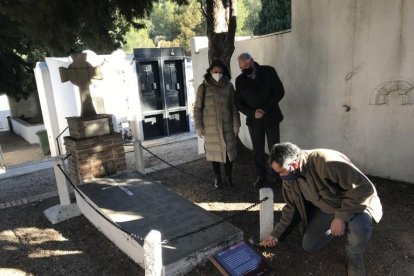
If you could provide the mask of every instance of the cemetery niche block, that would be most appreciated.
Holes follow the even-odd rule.
[[[124,153],[122,134],[113,131],[112,115],[101,114],[90,118],[71,117],[67,118],[68,122],[70,136],[64,137],[66,149],[66,153],[71,155],[68,159],[70,175],[74,184],[80,184],[84,181],[99,177],[111,175],[126,169],[125,152]]]
[[[183,132],[189,131],[189,124],[187,100],[187,93],[185,71],[185,57],[183,48],[140,48],[134,50],[134,57],[139,83],[139,93],[142,109],[144,140],[151,139],[158,137],[168,136]]]

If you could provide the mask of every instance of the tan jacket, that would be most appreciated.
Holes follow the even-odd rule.
[[[279,238],[293,221],[294,214],[298,211],[305,228],[308,222],[305,199],[324,212],[328,214],[334,214],[335,218],[339,218],[348,223],[356,213],[368,212],[376,222],[379,222],[382,216],[382,206],[376,190],[373,184],[346,156],[339,152],[325,149],[317,149],[315,150],[304,151],[300,159],[300,179],[293,181],[283,181],[283,187],[282,191],[286,204],[282,211],[282,216],[272,233],[274,237]]]
[[[227,153],[230,161],[233,161],[237,156],[235,131],[240,128],[240,116],[238,111],[235,107],[234,100],[234,96],[235,92],[232,84],[227,77],[223,77],[217,82],[209,76],[204,82],[206,86],[205,105],[203,110],[201,109],[203,84],[198,87],[194,109],[194,113],[195,129],[204,131],[204,137],[206,157],[207,161],[213,161],[225,163]]]

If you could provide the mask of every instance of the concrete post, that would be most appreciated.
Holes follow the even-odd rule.
[[[269,199],[265,201],[260,204],[260,240],[262,240],[268,236],[271,232],[273,230],[274,224],[274,212],[273,208],[274,202],[274,197],[273,190],[270,188],[261,188],[259,192],[260,201],[261,200],[266,197]]]
[[[52,84],[48,67],[46,62],[37,62],[34,70],[38,94],[40,105],[45,127],[48,134],[48,138],[51,156],[58,156],[58,142],[62,149],[64,144],[54,139],[59,135],[60,131],[59,126],[59,117],[57,114],[55,99],[57,92],[55,95],[53,92]],[[63,92],[57,95],[67,94],[60,90],[58,91]]]
[[[163,274],[162,250],[161,243],[161,233],[153,229],[146,237],[144,243],[144,260],[145,276],[162,276]]]
[[[63,169],[63,160],[58,157],[54,157],[54,170],[56,181],[59,197],[61,205],[68,205],[71,203],[70,200],[69,189],[65,177],[61,171],[58,166],[59,164]]]
[[[58,157],[54,157],[54,170],[58,192],[61,204],[53,206],[43,211],[44,214],[52,224],[55,224],[80,215],[81,213],[76,203],[70,203],[70,197],[69,188],[67,184],[66,179],[62,172],[57,165],[63,166],[63,161]]]
[[[143,154],[143,150],[141,146],[141,141],[137,140],[135,140],[134,143],[134,150],[135,162],[136,170],[142,174],[145,175],[145,167]]]

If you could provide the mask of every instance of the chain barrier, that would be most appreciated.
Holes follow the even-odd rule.
[[[216,222],[193,231],[180,235],[171,238],[163,241],[163,243],[172,243],[175,241],[183,238],[189,236],[196,234],[200,232],[203,232],[216,226],[239,215],[244,213],[255,207],[265,201],[268,200],[268,197],[264,197],[264,198],[259,201],[260,202],[255,203],[248,207],[243,210],[239,211],[238,212],[234,214],[224,218]]]
[[[224,218],[214,223],[204,226],[192,231],[163,240],[161,244],[173,243],[180,239],[202,232],[203,232],[229,220],[242,214],[259,205],[264,201],[268,200],[268,197],[265,197],[258,202],[251,205],[243,210],[239,211],[234,214]],[[73,188],[73,189],[77,191],[80,197],[96,212],[103,218],[112,225],[124,233],[130,236],[136,240],[144,242],[145,238],[130,232],[124,229],[118,224],[114,222],[108,218],[99,210],[91,203],[86,198],[77,186],[73,183],[69,177],[65,172],[60,164],[57,164],[60,170]],[[177,167],[159,157],[155,154],[145,147],[141,145],[141,147],[145,150],[150,154],[175,169],[194,178],[210,183],[212,182],[199,177],[185,171]],[[64,160],[70,156],[67,156]]]
[[[188,172],[174,165],[158,156],[147,148],[141,144],[140,143],[141,148],[146,151],[151,155],[159,160],[164,163],[182,173],[209,184],[213,184],[215,183],[210,180],[206,179],[195,175]],[[133,150],[132,151],[128,151],[125,153],[134,152]]]
[[[63,161],[64,161],[70,157],[71,156],[73,155],[69,153],[70,154],[64,155],[66,156],[60,155],[56,156]]]
[[[61,151],[59,141],[60,136],[70,127],[67,126],[55,139],[58,150],[58,154],[61,155]]]

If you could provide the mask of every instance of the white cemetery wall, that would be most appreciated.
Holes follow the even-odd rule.
[[[56,119],[56,107],[54,103],[54,98],[53,91],[51,86],[49,70],[45,62],[37,62],[34,70],[37,88],[40,103],[42,107],[42,114],[45,128],[47,131],[50,151],[52,156],[58,155],[57,143],[54,137],[58,136],[59,130],[58,122]]]
[[[7,116],[11,116],[11,115],[8,98],[6,95],[1,95],[0,98],[0,131],[4,131],[9,130]]]
[[[187,107],[188,107],[187,111],[189,115],[190,126],[189,130],[193,133],[195,132],[193,114],[193,110],[195,99],[193,71],[192,66],[192,59],[188,57],[185,61],[185,74],[186,78],[187,98]]]
[[[118,124],[123,121],[128,121],[129,102],[128,98],[129,91],[134,91],[138,93],[137,79],[133,68],[133,56],[129,55],[126,55],[123,51],[119,50],[112,53],[111,55],[97,56],[102,59],[103,63],[102,69],[103,79],[101,80],[94,81],[90,88],[91,94],[93,98],[99,98],[103,100],[103,110],[106,114],[110,114],[114,115],[116,122],[114,122],[115,130],[118,130]],[[95,108],[98,110],[95,100]]]
[[[93,82],[90,88],[96,110],[115,115],[114,129],[118,132],[118,123],[123,121],[134,120],[141,120],[139,113],[140,109],[140,104],[138,92],[138,82],[132,55],[126,55],[121,51],[115,51],[112,55],[98,56],[88,51],[92,60],[88,58],[88,62],[102,64],[103,80],[97,80]],[[45,123],[49,136],[49,142],[51,146],[55,138],[66,128],[67,124],[66,117],[75,116],[79,116],[80,112],[80,96],[77,88],[69,82],[62,83],[60,78],[59,67],[68,67],[70,63],[70,58],[55,58],[51,57],[45,59],[45,63],[39,63],[35,70],[37,83],[39,94],[45,100],[41,100],[44,111]],[[66,152],[61,138],[60,145],[62,153]],[[56,146],[51,148],[52,156],[57,152]],[[67,131],[62,137],[68,135]]]
[[[52,88],[53,94],[53,98],[48,100],[48,104],[55,104],[56,112],[55,116],[51,116],[51,120],[57,123],[58,127],[57,131],[53,129],[53,140],[67,127],[66,117],[74,116],[78,116],[80,113],[80,97],[78,89],[76,88],[69,82],[62,83],[60,77],[59,71],[59,67],[68,67],[71,62],[69,58],[52,58],[46,58],[45,62],[50,74],[50,83]],[[63,154],[65,150],[62,137],[70,134],[67,130],[62,136],[60,140],[60,148]]]
[[[281,140],[293,142],[304,148],[332,148],[344,152],[359,167],[368,174],[398,180],[410,182],[414,179],[414,171],[410,168],[414,158],[411,150],[414,146],[412,120],[414,116],[414,62],[414,27],[414,2],[399,0],[394,1],[382,0],[372,1],[327,0],[323,1],[292,1],[292,29],[290,33],[274,34],[237,42],[231,65],[234,79],[239,72],[236,58],[242,52],[250,52],[259,63],[272,65],[276,68],[285,87],[286,95],[280,104],[286,119],[281,124]],[[193,57],[195,79],[203,74],[207,65],[207,49],[201,49]],[[250,145],[247,128],[243,127],[240,135],[245,145]],[[377,91],[390,94],[378,98],[375,105]]]
[[[206,37],[194,37],[190,39],[192,61],[193,75],[193,94],[191,97],[194,101],[190,105],[190,101],[189,104],[190,108],[193,108],[197,92],[198,88],[203,81],[203,77],[206,71],[209,66],[208,59],[208,51],[206,47],[208,47],[208,41]],[[200,154],[204,153],[204,139],[198,137],[198,153]]]

